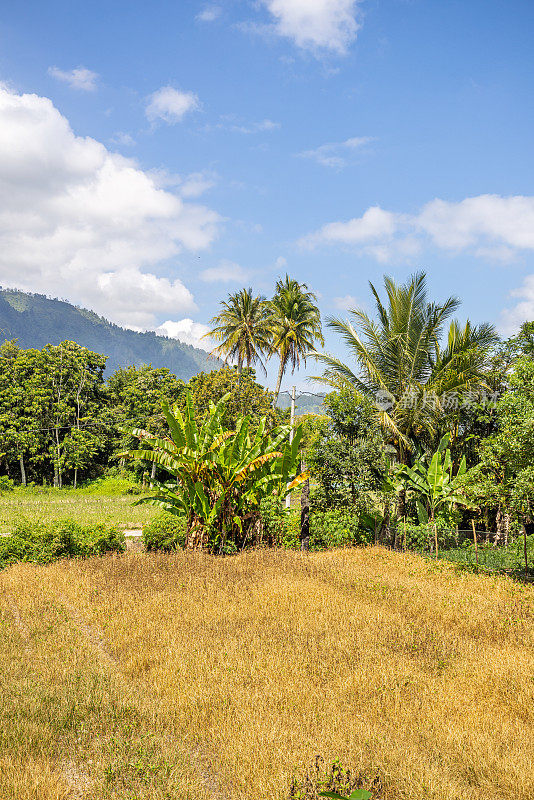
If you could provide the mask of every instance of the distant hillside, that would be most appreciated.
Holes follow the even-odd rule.
[[[106,373],[110,373],[121,367],[132,365],[138,366],[149,363],[158,368],[166,367],[180,378],[186,380],[201,371],[209,371],[217,368],[219,362],[209,358],[206,352],[175,340],[149,333],[140,333],[119,327],[90,311],[78,308],[66,302],[47,298],[43,295],[26,293],[14,290],[4,290],[0,289],[0,343],[5,339],[18,339],[19,345],[25,348],[41,348],[50,343],[56,345],[65,340],[70,340],[108,357]]]
[[[297,416],[305,414],[314,414],[325,415],[325,410],[323,400],[325,393],[310,394],[301,394],[297,393],[295,408],[295,412]],[[279,408],[283,409],[290,408],[291,404],[291,397],[289,391],[285,391],[280,393],[277,404]]]

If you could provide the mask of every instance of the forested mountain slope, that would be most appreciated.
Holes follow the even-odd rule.
[[[18,339],[18,344],[24,348],[41,348],[49,343],[56,345],[65,340],[73,341],[94,351],[108,356],[106,373],[110,374],[118,368],[133,365],[151,364],[156,368],[166,367],[178,377],[186,380],[201,371],[215,370],[220,362],[209,358],[207,353],[184,343],[148,332],[141,333],[119,327],[91,311],[73,306],[67,302],[49,298],[39,294],[31,294],[9,289],[0,290],[0,343],[5,339]]]

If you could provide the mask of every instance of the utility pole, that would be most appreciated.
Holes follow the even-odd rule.
[[[295,409],[296,391],[296,387],[293,385],[291,393],[291,404],[290,427],[289,442],[292,443],[294,436]],[[286,497],[286,509],[289,509],[291,504],[291,498],[289,494]]]

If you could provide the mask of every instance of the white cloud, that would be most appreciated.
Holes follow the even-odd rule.
[[[200,278],[205,282],[211,283],[218,282],[244,282],[248,280],[251,275],[238,264],[229,260],[223,259],[218,266],[213,268],[208,268],[200,273]]]
[[[196,94],[192,92],[186,92],[180,91],[170,86],[164,86],[159,89],[150,96],[145,113],[150,122],[154,122],[160,119],[170,124],[174,124],[181,121],[186,114],[200,108],[200,102]]]
[[[210,189],[214,187],[216,183],[216,177],[213,173],[203,172],[198,172],[196,173],[192,173],[184,178],[179,188],[181,196],[188,199],[199,197]]]
[[[492,242],[499,246],[506,245],[515,249],[534,249],[534,197],[515,196],[503,197],[496,195],[480,195],[455,203],[437,199],[427,204],[423,209],[417,220],[419,227],[429,234],[438,246],[451,249],[461,249],[477,245],[481,242]]]
[[[221,6],[215,5],[207,5],[196,17],[196,19],[201,22],[213,22],[221,16],[222,10]]]
[[[335,307],[341,310],[346,311],[351,310],[357,308],[361,308],[362,304],[358,302],[358,301],[353,295],[348,294],[342,297],[335,297],[333,301]]]
[[[454,202],[436,199],[429,202],[416,214],[403,214],[384,210],[379,207],[371,207],[361,216],[346,221],[328,223],[317,231],[303,238],[300,243],[305,247],[312,248],[322,245],[346,245],[351,246],[384,262],[394,257],[402,257],[407,259],[420,253],[427,243],[450,252],[470,251],[477,257],[505,262],[516,259],[522,251],[534,250],[534,196],[517,196],[481,195]]]
[[[209,333],[210,329],[207,325],[193,321],[192,319],[188,318],[176,321],[168,320],[155,329],[155,333],[159,335],[180,340],[185,343],[210,352],[213,350],[214,345],[210,338],[203,339],[205,334]]]
[[[282,270],[286,268],[287,266],[287,260],[284,256],[279,256],[275,261],[275,267],[278,269]]]
[[[291,39],[300,48],[315,51],[331,51],[341,55],[345,54],[350,44],[354,41],[361,26],[358,20],[358,8],[361,0],[261,0],[274,19],[274,30],[278,35]]]
[[[326,224],[316,232],[301,240],[302,245],[312,248],[320,244],[336,244],[359,245],[390,239],[396,233],[398,226],[398,215],[384,210],[377,206],[373,206],[366,210],[362,217],[352,219],[346,222],[334,222]]]
[[[317,148],[303,151],[298,156],[316,161],[319,165],[337,169],[341,169],[347,165],[352,157],[374,139],[372,137],[352,137],[343,142],[335,143],[329,143],[322,145]]]
[[[522,322],[534,320],[534,274],[526,275],[522,286],[510,292],[512,297],[518,298],[518,302],[511,308],[504,309],[501,315],[499,328],[504,336],[510,336],[516,334]]]
[[[234,125],[228,126],[228,129],[235,132],[246,134],[251,134],[263,132],[268,132],[282,128],[280,124],[269,119],[264,119],[264,120],[246,125]]]
[[[267,118],[258,122],[246,123],[242,122],[234,115],[223,115],[220,119],[221,121],[213,125],[207,125],[205,129],[209,132],[213,130],[224,130],[249,135],[264,132],[270,132],[281,128],[281,124],[273,121]]]
[[[103,144],[91,138],[76,136],[65,119],[49,99],[32,94],[18,95],[0,86],[0,284],[62,297],[91,308],[120,324],[147,328],[153,326],[159,314],[189,312],[195,309],[194,297],[178,278],[156,276],[158,263],[164,262],[169,276],[169,261],[184,249],[198,250],[208,247],[216,235],[221,218],[207,207],[186,202],[176,194],[159,188],[153,177],[139,168],[135,161],[109,151]]]
[[[117,131],[110,140],[111,144],[116,144],[122,146],[130,147],[136,144],[135,140],[129,133],[125,132]]]
[[[57,79],[68,84],[73,89],[85,91],[95,91],[97,87],[98,74],[82,66],[69,71],[64,71],[55,66],[48,67],[48,74]]]
[[[215,172],[208,170],[193,173],[183,176],[170,173],[163,169],[150,170],[150,174],[157,186],[161,188],[174,187],[181,196],[186,199],[197,198],[215,186],[219,177]]]

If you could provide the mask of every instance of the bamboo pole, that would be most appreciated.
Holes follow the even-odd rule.
[[[473,541],[474,541],[475,549],[476,564],[478,565],[478,547],[477,538],[474,519],[472,519]]]

